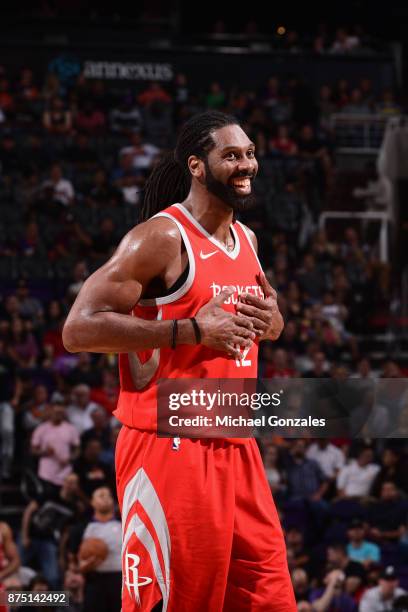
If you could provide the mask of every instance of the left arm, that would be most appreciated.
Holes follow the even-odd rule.
[[[277,303],[277,294],[268,281],[263,271],[258,276],[259,283],[264,293],[265,298],[261,299],[255,296],[248,294],[241,294],[237,307],[238,314],[242,314],[250,318],[253,324],[255,331],[261,340],[277,340],[282,332],[284,326],[284,322]],[[256,252],[258,252],[258,246],[256,237],[253,231],[246,227]]]
[[[13,539],[12,532],[10,528],[7,524],[3,523],[2,526],[2,536],[4,552],[7,559],[8,563],[6,567],[0,571],[0,581],[12,574],[20,567],[20,559],[17,547]]]

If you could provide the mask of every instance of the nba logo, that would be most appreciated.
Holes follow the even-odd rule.
[[[173,440],[172,445],[172,450],[178,451],[180,448],[181,441],[179,437],[175,437]]]

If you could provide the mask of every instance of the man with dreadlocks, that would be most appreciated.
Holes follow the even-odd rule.
[[[126,235],[113,257],[84,283],[65,324],[62,340],[69,351],[120,352],[121,392],[115,414],[123,424],[116,446],[116,468],[118,495],[122,513],[123,611],[208,612],[235,611],[295,612],[296,607],[287,567],[284,539],[255,439],[173,439],[157,437],[156,406],[156,382],[160,379],[183,378],[256,378],[259,339],[277,339],[284,325],[276,302],[276,295],[262,271],[256,253],[256,236],[234,218],[252,199],[252,182],[257,172],[255,148],[235,118],[213,110],[193,117],[182,127],[174,153],[164,158],[153,170],[146,185],[141,223]]]

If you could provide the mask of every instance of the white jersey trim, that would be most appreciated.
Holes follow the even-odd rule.
[[[237,221],[237,222],[241,228],[245,235],[247,239],[251,249],[255,256],[256,260],[258,263],[261,270],[263,270],[262,266],[259,259],[253,243],[248,231],[248,229],[241,222]]]
[[[173,205],[178,208],[197,229],[209,240],[219,249],[223,252],[230,258],[234,260],[237,258],[240,252],[240,242],[239,237],[233,225],[229,226],[233,234],[235,242],[234,248],[232,251],[228,251],[224,245],[217,240],[210,234],[205,229],[193,216],[182,204],[177,203]]]
[[[173,221],[177,225],[186,248],[189,262],[189,272],[186,280],[181,287],[174,292],[166,296],[149,299],[141,299],[137,304],[141,306],[151,306],[168,304],[176,301],[185,295],[192,285],[195,277],[195,260],[193,250],[186,232],[184,228],[180,222],[170,214],[165,212],[159,212],[151,218],[165,217]]]

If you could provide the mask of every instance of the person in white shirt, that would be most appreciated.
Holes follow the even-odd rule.
[[[363,448],[359,454],[357,460],[353,460],[341,469],[337,477],[337,488],[339,497],[363,497],[368,495],[373,481],[381,467],[373,462],[373,451],[369,448]]]
[[[394,610],[394,603],[397,598],[407,593],[402,588],[398,587],[398,579],[393,566],[387,566],[381,575],[378,586],[366,590],[360,602],[359,612],[390,612]]]
[[[345,458],[344,453],[327,439],[321,438],[310,445],[306,453],[306,457],[316,461],[325,475],[326,476],[331,479],[336,478],[338,473],[345,466]]]
[[[72,392],[71,399],[71,403],[67,409],[67,417],[70,423],[75,426],[79,433],[80,434],[94,426],[91,416],[92,412],[101,407],[97,403],[90,401],[90,387],[85,384],[80,384],[75,386]]]
[[[64,178],[61,166],[57,163],[54,163],[51,168],[50,175],[50,179],[44,182],[43,188],[50,188],[52,191],[52,197],[54,201],[64,206],[69,206],[73,203],[75,196],[75,192],[72,184],[68,179]]]

